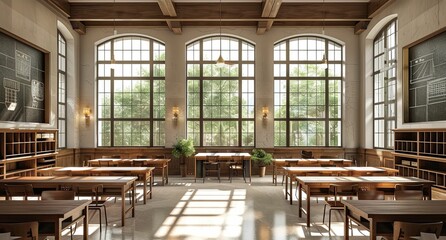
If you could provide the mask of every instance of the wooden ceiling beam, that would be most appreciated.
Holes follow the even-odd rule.
[[[357,23],[354,28],[354,34],[358,35],[365,31],[367,29],[369,22],[363,21],[361,21]]]
[[[85,35],[86,33],[86,27],[82,22],[78,21],[71,21],[71,23],[73,30],[74,30],[81,35]]]
[[[370,0],[370,1],[368,4],[368,16],[369,18],[373,18],[375,16],[382,10],[386,8],[389,4],[395,0]]]
[[[70,16],[70,3],[67,1],[69,0],[45,0],[45,2],[56,9],[65,16],[68,17]]]
[[[177,34],[181,34],[182,32],[182,27],[180,22],[178,21],[167,21],[167,24],[169,28],[173,33]]]
[[[158,4],[161,10],[164,15],[165,16],[176,17],[177,15],[176,11],[175,10],[174,4],[173,4],[172,0],[158,0]]]
[[[263,34],[267,31],[271,29],[272,26],[274,21],[270,18],[274,18],[276,17],[282,3],[282,0],[266,0],[263,2],[263,6],[262,17],[265,18],[269,18],[271,19],[267,21],[259,21],[257,30],[257,34]]]

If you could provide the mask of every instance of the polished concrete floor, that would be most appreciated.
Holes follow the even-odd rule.
[[[126,226],[121,227],[120,216],[120,199],[116,204],[111,198],[108,205],[109,224],[99,232],[97,213],[92,218],[89,227],[90,234],[89,239],[126,239],[188,239],[263,239],[343,239],[343,219],[340,213],[334,211],[331,230],[329,233],[327,224],[322,224],[323,200],[312,200],[312,223],[310,228],[306,227],[305,218],[298,218],[297,204],[291,205],[284,198],[284,189],[282,185],[274,186],[271,181],[271,175],[262,178],[253,177],[251,184],[244,182],[242,178],[235,179],[231,184],[225,177],[220,184],[216,179],[209,179],[204,183],[200,180],[195,183],[193,178],[183,178],[173,176],[167,186],[160,186],[159,182],[154,188],[153,197],[145,206],[140,199],[136,205],[136,216],[132,219],[129,214],[126,220]],[[353,239],[368,239],[368,231],[353,227]],[[78,229],[75,239],[81,239],[82,229]],[[138,187],[138,192],[142,194],[142,187]]]

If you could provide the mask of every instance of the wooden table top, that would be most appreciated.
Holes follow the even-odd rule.
[[[366,216],[368,218],[372,218],[377,216],[386,215],[397,216],[424,215],[422,216],[429,215],[433,216],[436,215],[446,215],[446,200],[399,200],[395,201],[385,200],[344,200],[343,203],[349,208],[353,209],[358,212],[360,212],[362,216]]]
[[[89,200],[49,200],[47,201],[0,201],[0,215],[5,221],[7,217],[26,216],[53,216],[61,218],[65,218],[72,214],[70,213],[75,210],[80,208],[84,208],[92,202]]]
[[[294,158],[279,158],[277,159],[273,159],[273,162],[352,162],[352,160],[335,158],[316,158],[312,159]]]
[[[389,176],[357,176],[359,177],[353,176],[301,176],[296,177],[298,181],[304,184],[333,183],[331,184],[342,183],[416,183],[431,184],[435,182],[427,180],[414,177]]]
[[[288,172],[296,173],[301,172],[345,172],[349,171],[354,172],[385,172],[386,170],[380,168],[372,167],[307,167],[304,166],[300,167],[283,167],[284,170]]]
[[[38,183],[50,183],[57,184],[61,183],[65,184],[70,183],[96,184],[117,185],[121,185],[130,183],[137,180],[137,177],[125,176],[66,176],[31,176],[27,177],[13,177],[5,179],[0,179],[0,184],[11,184],[18,183],[23,184],[30,183],[28,184]]]
[[[250,154],[245,152],[239,153],[231,153],[227,152],[225,153],[199,153],[194,156],[197,157],[205,157],[209,156],[226,157],[240,156],[245,157],[251,157],[251,155]]]

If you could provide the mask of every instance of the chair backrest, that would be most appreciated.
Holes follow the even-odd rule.
[[[0,223],[0,232],[10,232],[12,237],[13,236],[17,236],[22,238],[19,239],[24,239],[29,240],[27,239],[33,240],[38,239],[38,222],[21,222],[17,223]]]
[[[329,188],[329,192],[330,194],[334,194],[335,198],[338,196],[356,196],[357,194],[358,188],[358,184],[330,184]]]
[[[145,166],[145,164],[146,162],[142,160],[133,160],[132,162],[134,167],[141,167]]]
[[[443,222],[423,223],[414,223],[395,221],[394,224],[394,231],[393,240],[408,240],[412,238],[410,237],[416,236],[420,236],[421,231],[422,232],[431,233],[435,233],[438,239],[439,235],[440,236],[443,224]]]
[[[92,204],[94,204],[98,205],[99,203],[100,197],[103,193],[104,189],[103,191],[103,185],[101,184],[96,184],[98,185],[94,185],[91,189],[94,198],[93,199]]]
[[[301,155],[302,158],[314,158],[313,155],[312,151],[310,151],[302,150]]]
[[[24,201],[28,199],[28,196],[34,196],[33,187],[31,184],[15,185],[6,184],[4,185],[6,194],[6,199],[9,200],[13,197],[16,196],[24,197]]]
[[[423,191],[419,190],[396,190],[394,193],[395,200],[423,200],[424,196]]]
[[[385,198],[384,192],[382,191],[373,190],[370,190],[366,191],[358,191],[358,200],[384,200]]]
[[[75,192],[73,191],[66,191],[56,190],[54,191],[43,191],[41,195],[41,200],[74,200],[75,198]]]
[[[113,162],[110,160],[99,160],[98,163],[99,166],[102,167],[108,167],[112,165],[111,163]]]

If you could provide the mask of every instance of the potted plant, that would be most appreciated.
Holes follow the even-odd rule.
[[[251,161],[252,159],[259,167],[259,176],[262,177],[265,175],[266,167],[266,166],[271,164],[272,162],[272,154],[267,153],[262,149],[253,149],[251,157]]]
[[[179,139],[173,146],[172,154],[174,157],[179,159],[180,167],[180,172],[182,177],[185,177],[187,172],[186,165],[186,158],[192,156],[195,152],[194,144],[192,139]]]

